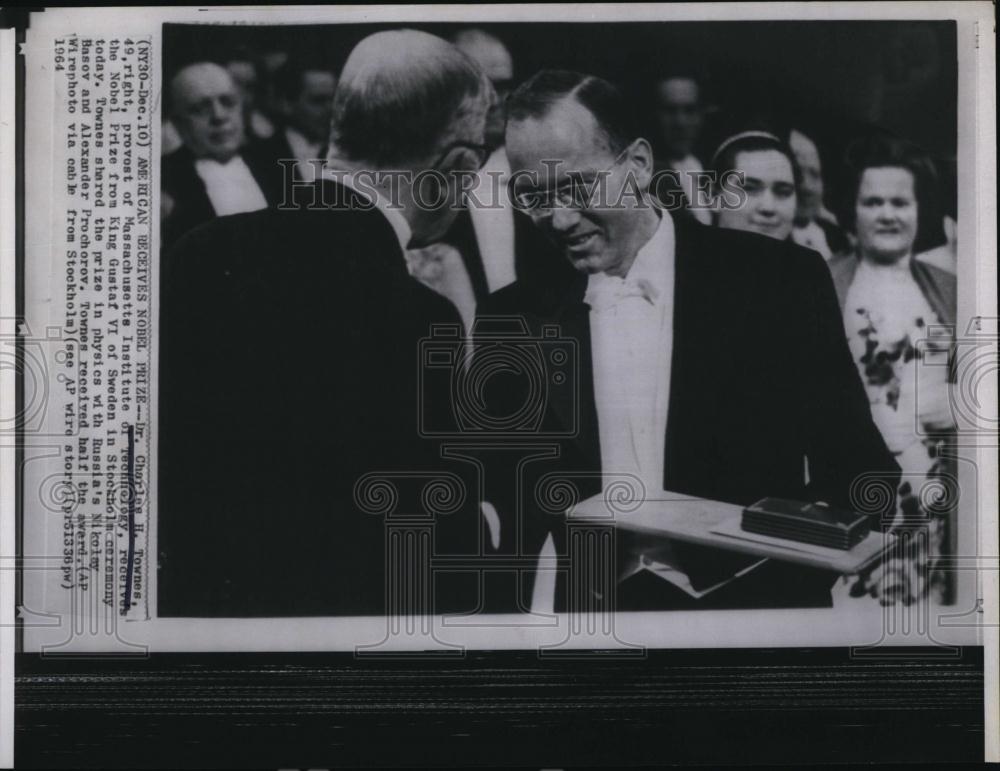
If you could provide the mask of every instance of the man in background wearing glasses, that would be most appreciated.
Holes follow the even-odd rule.
[[[583,500],[617,478],[639,479],[648,496],[663,490],[746,506],[768,496],[849,506],[852,482],[863,472],[898,472],[873,422],[843,336],[834,289],[823,260],[813,251],[744,233],[714,229],[660,210],[648,193],[655,165],[650,145],[635,128],[630,105],[613,85],[593,76],[562,71],[540,71],[509,98],[506,145],[512,168],[511,200],[559,247],[575,271],[557,276],[526,277],[492,295],[480,309],[480,315],[524,317],[536,335],[543,325],[558,325],[562,336],[578,342],[579,367],[574,416],[558,398],[549,399],[547,425],[575,422],[556,459],[532,464],[531,473],[548,481],[561,474]],[[643,538],[618,530],[616,609],[621,610],[828,606],[835,575],[825,571],[754,559],[664,539]],[[501,491],[490,492],[503,520],[501,532],[521,534],[505,543],[524,554],[566,553],[566,526],[525,495],[522,522],[513,522],[515,503]],[[509,414],[525,390],[512,378],[506,382],[489,389],[498,414]],[[538,577],[520,598],[521,606],[547,607]],[[557,585],[554,608],[565,607],[565,589]]]

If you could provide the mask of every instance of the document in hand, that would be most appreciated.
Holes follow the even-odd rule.
[[[847,550],[806,543],[772,535],[748,532],[742,529],[743,506],[664,491],[647,494],[641,502],[619,505],[600,494],[581,502],[568,513],[571,520],[613,519],[615,526],[621,530],[661,536],[679,541],[832,570],[844,574],[853,574],[862,570],[893,544],[895,536],[879,532],[872,532]]]

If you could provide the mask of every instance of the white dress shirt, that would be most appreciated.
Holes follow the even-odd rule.
[[[663,490],[666,436],[672,362],[675,265],[675,237],[672,217],[664,212],[655,234],[639,251],[625,279],[605,274],[591,274],[584,300],[591,306],[590,321],[595,397],[598,419],[603,481],[606,488],[627,475],[638,477],[649,496]],[[710,587],[696,591],[686,574],[679,569],[669,540],[661,538],[644,539],[637,537],[625,563],[617,567],[619,582],[644,569],[675,585],[690,596],[699,598],[748,571],[743,570]]]
[[[832,250],[828,243],[825,232],[819,224],[814,220],[810,220],[808,224],[804,226],[794,226],[792,233],[792,240],[798,244],[816,251],[826,260],[830,260],[832,256]]]
[[[317,164],[315,161],[322,159],[323,143],[310,140],[298,130],[292,127],[286,127],[284,131],[286,140],[297,162],[296,167],[299,178],[307,182],[315,181]]]
[[[672,217],[664,213],[652,238],[639,251],[625,278],[599,273],[590,276],[584,301],[591,306],[590,322],[595,400],[598,419],[603,482],[606,487],[628,475],[640,479],[646,494],[655,494],[663,488],[665,445],[670,387],[673,328],[675,237]],[[668,540],[657,539],[638,552],[627,555],[625,564],[619,566],[619,581],[645,568],[692,594],[696,594],[686,575],[675,567]]]
[[[604,485],[610,485],[626,474],[640,478],[647,494],[662,489],[673,332],[672,315],[674,284],[674,227],[670,214],[662,213],[659,226],[650,239],[639,251],[625,279],[601,273],[590,275],[584,301],[591,306],[590,321],[594,384]],[[554,610],[557,558],[553,537],[549,535],[543,544],[537,565],[531,604],[532,614],[551,614]],[[691,586],[685,575],[667,564],[669,557],[658,553],[655,561],[638,554],[618,571],[621,580],[643,568],[650,569],[679,586]]]
[[[500,147],[491,155],[479,173],[477,186],[470,191],[470,196],[475,196],[475,202],[470,202],[469,210],[485,273],[489,291],[494,292],[516,280],[514,255],[515,245],[513,208],[509,200],[507,186],[511,170],[504,148]]]
[[[701,163],[694,155],[690,154],[677,161],[671,161],[669,168],[679,172],[679,182],[688,202],[690,213],[702,224],[711,224],[711,215],[710,210],[698,207],[698,195],[696,183],[697,175],[704,171]]]
[[[649,493],[660,490],[663,484],[665,435],[666,431],[673,333],[672,315],[674,284],[674,229],[671,217],[664,214],[652,238],[641,248],[625,278],[599,273],[590,276],[584,301],[591,306],[590,322],[595,398],[598,416],[602,465],[606,483],[611,483],[615,474],[632,474],[639,477]]]
[[[195,160],[195,170],[204,183],[208,197],[217,216],[222,216],[265,209],[268,204],[257,182],[242,157],[238,153],[224,163],[208,158]]]

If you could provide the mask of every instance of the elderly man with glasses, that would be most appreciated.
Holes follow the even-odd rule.
[[[363,507],[354,486],[370,472],[418,476],[446,472],[439,446],[419,433],[418,409],[436,409],[434,397],[418,389],[420,343],[436,324],[459,326],[460,318],[453,305],[409,274],[405,252],[439,240],[457,214],[462,173],[478,171],[488,152],[483,140],[487,113],[494,97],[489,82],[475,64],[447,42],[421,31],[399,30],[376,33],[362,40],[348,56],[334,100],[330,149],[325,177],[315,186],[300,185],[293,205],[221,218],[186,235],[165,258],[162,283],[159,411],[159,615],[164,616],[277,616],[381,614],[388,611],[387,522]],[[435,526],[434,551],[457,549],[479,525],[477,501],[471,510],[451,513]],[[457,595],[435,580],[434,610],[455,607]],[[438,196],[420,187],[439,185]]]

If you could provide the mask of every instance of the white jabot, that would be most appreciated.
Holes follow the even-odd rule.
[[[323,143],[309,140],[304,134],[292,127],[286,127],[284,133],[289,146],[297,162],[296,166],[299,178],[307,182],[311,182],[315,180],[317,164],[313,162],[322,159]]]
[[[700,162],[694,155],[690,154],[677,161],[670,161],[669,168],[679,172],[679,182],[688,201],[690,213],[702,224],[711,224],[711,215],[709,210],[698,207],[698,202],[696,184],[697,174],[704,170]]]
[[[469,210],[485,273],[489,291],[493,292],[515,281],[515,260],[514,213],[508,196],[507,185],[510,175],[510,167],[505,150],[501,147],[491,155],[479,173],[477,185],[470,192],[470,197],[475,196],[475,201],[470,201]]]
[[[205,184],[206,191],[216,216],[222,216],[267,208],[267,202],[256,180],[241,155],[236,155],[224,164],[212,159],[199,159],[195,161],[196,172]]]

